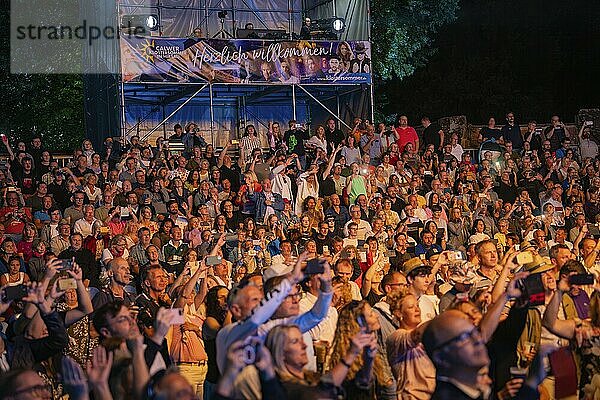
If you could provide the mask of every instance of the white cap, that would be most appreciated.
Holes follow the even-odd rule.
[[[263,279],[265,282],[269,279],[277,276],[281,276],[289,274],[293,270],[293,266],[289,266],[282,263],[277,263],[279,264],[274,264],[267,268],[263,272]]]

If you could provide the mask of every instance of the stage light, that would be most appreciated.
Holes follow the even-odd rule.
[[[345,23],[344,19],[340,18],[335,18],[332,23],[333,30],[337,33],[340,33],[344,31],[345,27]]]
[[[334,17],[323,19],[313,21],[310,27],[312,34],[315,39],[322,39],[337,40],[339,35],[346,29],[345,22],[344,18]]]
[[[133,15],[124,15],[121,20],[121,28],[125,30],[133,31],[135,30],[144,32],[149,31],[157,31],[159,28],[159,22],[158,15],[154,14],[137,14]]]
[[[149,15],[146,19],[146,27],[150,30],[156,30],[158,27],[158,18],[154,15]]]

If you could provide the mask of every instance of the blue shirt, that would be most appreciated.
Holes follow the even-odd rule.
[[[435,243],[430,246],[425,246],[424,244],[420,243],[415,247],[415,256],[419,257],[421,255],[426,254],[428,250],[433,248],[439,250],[441,253],[442,249],[439,245],[435,244]]]

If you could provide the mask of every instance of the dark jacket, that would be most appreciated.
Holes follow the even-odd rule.
[[[451,383],[438,380],[436,382],[436,388],[430,400],[475,400],[466,394]],[[523,400],[532,400],[540,398],[537,390],[525,385],[521,387],[514,399]],[[483,399],[483,396],[479,396],[476,400]]]
[[[83,274],[83,279],[90,279],[90,286],[98,287],[99,272],[95,257],[88,249],[82,247],[82,248],[76,251],[69,247],[58,255],[58,259],[70,259],[74,258],[76,263],[81,267]]]
[[[69,341],[63,320],[56,311],[41,316],[48,330],[48,336],[38,339],[28,339],[21,335],[17,336],[13,341],[13,353],[10,362],[11,368],[30,368],[35,364],[39,363],[59,353],[62,353],[66,346],[68,346]]]

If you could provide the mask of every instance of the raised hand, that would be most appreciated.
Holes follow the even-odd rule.
[[[157,343],[162,343],[162,341],[165,337],[171,325],[171,322],[173,318],[173,314],[169,312],[169,309],[164,308],[160,308],[157,314],[154,326],[154,331],[153,340]]]
[[[75,262],[74,258],[73,257],[72,265],[73,265],[71,270],[67,270],[67,273],[73,278],[77,281],[81,281],[83,278],[83,272],[80,266]]]
[[[510,299],[511,298],[517,298],[521,297],[522,293],[522,292],[517,286],[518,281],[519,281],[526,278],[529,274],[529,272],[520,272],[516,274],[515,274],[511,281],[509,283],[507,287],[506,292]]]
[[[88,390],[88,382],[82,369],[79,364],[70,357],[66,356],[63,356],[61,364],[62,364],[62,369],[61,380],[65,388],[65,390],[73,400],[85,400],[89,399]]]
[[[351,338],[351,345],[350,350],[355,354],[359,354],[363,349],[367,347],[371,348],[373,344],[373,340],[375,340],[375,347],[376,345],[376,339],[372,333],[368,333],[362,330],[357,333]]]
[[[93,352],[92,359],[89,361],[86,369],[90,385],[97,387],[104,385],[108,385],[108,381],[113,361],[113,352],[107,352],[103,346],[97,346]]]

